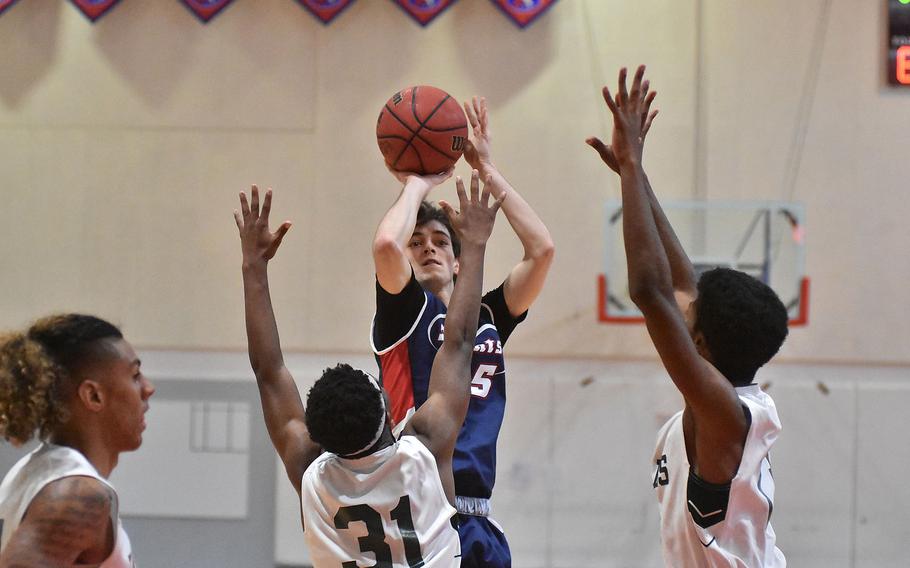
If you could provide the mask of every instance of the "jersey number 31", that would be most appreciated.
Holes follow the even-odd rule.
[[[342,530],[347,529],[350,523],[359,521],[364,523],[367,529],[367,535],[357,539],[362,553],[372,552],[376,559],[375,568],[393,568],[393,563],[391,550],[385,539],[386,537],[380,513],[368,505],[363,504],[343,507],[339,509],[334,518],[335,527]],[[408,496],[402,496],[395,508],[390,513],[391,520],[397,523],[404,547],[407,562],[409,567],[419,567],[424,565],[420,544],[414,529],[410,506],[410,500]],[[357,568],[356,561],[350,561],[342,564],[342,568]]]

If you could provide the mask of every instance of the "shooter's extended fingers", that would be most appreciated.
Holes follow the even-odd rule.
[[[476,128],[479,126],[479,122],[477,114],[474,109],[476,105],[476,97],[474,97],[475,105],[470,105],[467,101],[463,103],[466,115],[472,128]]]
[[[485,97],[480,97],[478,109],[478,115],[480,123],[482,130],[485,134],[488,132],[488,113],[487,108],[486,101]]]

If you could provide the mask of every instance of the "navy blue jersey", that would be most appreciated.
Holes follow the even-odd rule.
[[[503,347],[516,325],[525,319],[526,312],[515,318],[509,312],[501,286],[483,296],[471,368],[471,399],[466,419],[457,441],[453,458],[455,488],[458,496],[490,498],[495,480],[496,445],[503,418],[506,398],[506,386]],[[440,299],[422,288],[412,274],[410,282],[399,294],[389,294],[376,283],[377,309],[372,328],[371,341],[380,369],[382,384],[390,396],[392,418],[397,423],[401,422],[427,399],[430,374],[434,357],[442,344],[446,307]]]

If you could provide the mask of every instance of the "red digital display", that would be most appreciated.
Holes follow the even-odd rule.
[[[896,65],[895,80],[902,85],[910,85],[910,45],[902,45],[896,51]]]
[[[887,76],[889,83],[896,86],[910,86],[910,0],[888,0],[888,48]]]

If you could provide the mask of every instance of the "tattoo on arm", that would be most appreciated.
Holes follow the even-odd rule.
[[[113,550],[115,529],[110,515],[115,505],[115,497],[111,489],[96,479],[83,476],[71,476],[52,482],[40,491],[32,501],[19,527],[12,536],[0,560],[0,566],[15,566],[30,567],[100,562],[107,558]]]

